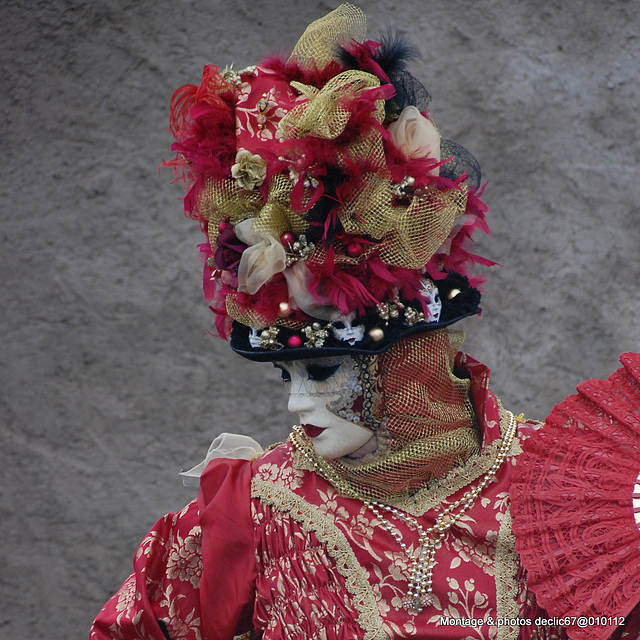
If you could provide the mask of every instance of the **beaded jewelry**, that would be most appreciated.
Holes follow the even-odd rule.
[[[470,489],[460,498],[444,509],[437,517],[434,524],[426,530],[415,518],[392,506],[376,501],[362,500],[407,555],[411,563],[408,590],[402,602],[404,609],[412,615],[418,614],[425,607],[433,604],[433,571],[436,564],[435,555],[437,549],[451,527],[472,507],[483,490],[494,478],[511,449],[516,432],[517,422],[513,413],[509,412],[509,423],[492,465],[477,485]],[[322,468],[302,443],[304,436],[301,427],[296,425],[290,435],[290,439],[295,448],[299,450],[316,471],[330,482],[347,497],[359,498],[351,490],[345,491],[343,484],[338,477],[331,477],[328,469]],[[409,526],[415,528],[418,534],[418,544],[416,552],[412,555],[407,550],[407,544],[398,530],[380,511],[386,511]]]

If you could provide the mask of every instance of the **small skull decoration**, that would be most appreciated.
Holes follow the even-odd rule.
[[[251,328],[249,336],[249,342],[252,348],[259,348],[261,339],[260,332],[261,331],[254,328]]]
[[[442,303],[440,297],[439,290],[431,280],[427,279],[422,279],[422,287],[420,293],[424,297],[429,314],[427,320],[430,323],[437,322],[439,321],[442,309]]]
[[[332,331],[335,337],[339,340],[347,342],[352,346],[357,342],[363,341],[365,330],[365,326],[362,324],[353,324],[356,314],[353,312],[345,316],[343,315],[336,316],[332,321]]]

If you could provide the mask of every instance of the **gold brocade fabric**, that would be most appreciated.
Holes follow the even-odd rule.
[[[300,438],[294,440],[296,447],[304,449],[305,456],[312,461],[318,471],[344,495],[366,500],[384,500],[406,496],[426,486],[432,479],[441,477],[480,451],[481,440],[475,412],[470,395],[470,380],[458,378],[453,372],[454,357],[465,336],[462,332],[443,330],[406,338],[397,343],[381,356],[370,357],[369,364],[373,384],[379,388],[372,409],[375,420],[380,423],[377,433],[379,450],[363,461],[329,460],[317,455],[308,440]]]

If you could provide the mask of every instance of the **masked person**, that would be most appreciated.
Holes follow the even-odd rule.
[[[227,435],[217,440],[203,464],[199,498],[179,513],[162,518],[139,546],[132,575],[101,612],[92,628],[92,638],[151,638],[229,640],[239,634],[267,639],[498,638],[566,638],[566,630],[538,606],[516,553],[509,494],[522,444],[538,427],[507,412],[488,388],[488,368],[459,352],[463,334],[447,327],[479,311],[480,295],[470,267],[490,262],[468,251],[473,231],[486,230],[478,164],[466,149],[440,135],[428,113],[430,94],[405,68],[409,50],[401,39],[366,40],[364,15],[348,3],[310,25],[287,60],[274,57],[241,71],[206,66],[199,86],[187,85],[173,94],[171,126],[178,158],[170,163],[190,184],[184,206],[206,232],[204,289],[216,315],[217,330],[240,356],[278,366],[289,393],[289,408],[299,419],[288,441],[260,454],[249,439]]]

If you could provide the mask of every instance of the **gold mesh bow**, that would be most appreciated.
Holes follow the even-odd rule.
[[[287,138],[301,138],[307,135],[325,139],[334,139],[343,132],[351,115],[348,105],[348,101],[367,90],[381,86],[379,79],[372,74],[363,71],[351,70],[339,74],[327,82],[321,90],[294,81],[290,84],[307,97],[307,101],[294,107],[281,120],[280,127]],[[376,118],[380,123],[384,118],[384,100],[379,99],[376,105]]]

